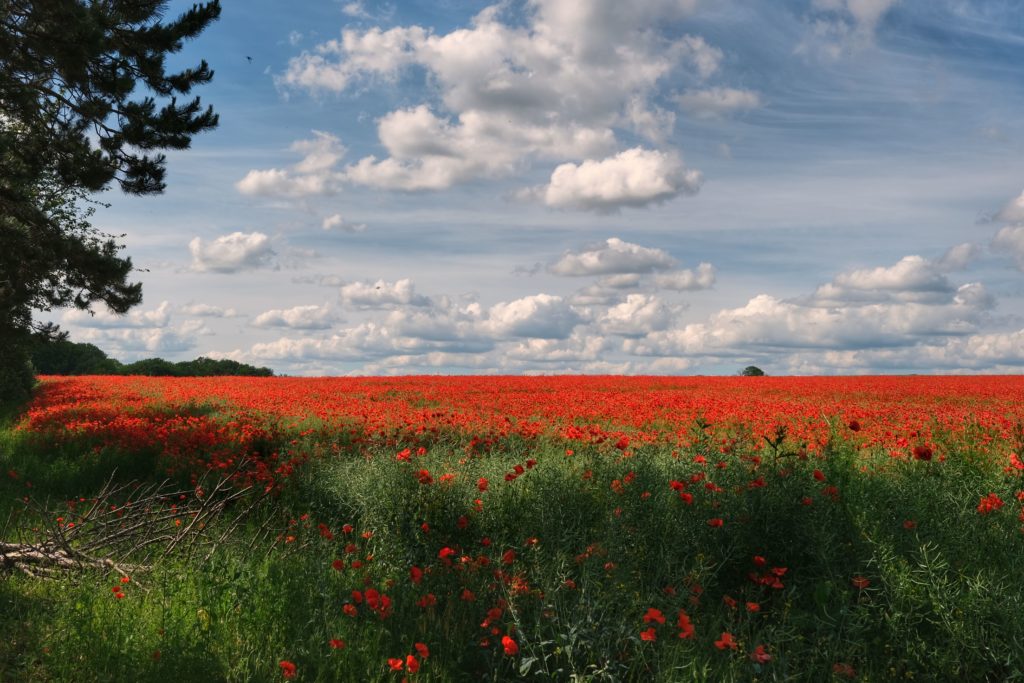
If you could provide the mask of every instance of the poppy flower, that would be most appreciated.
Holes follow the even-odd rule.
[[[643,618],[644,623],[656,622],[659,624],[665,624],[665,615],[659,610],[653,607],[648,609]]]
[[[657,640],[657,635],[654,626],[647,629],[640,632],[640,637],[642,641],[653,642]]]
[[[733,636],[730,632],[727,631],[722,633],[720,638],[714,642],[715,647],[721,650],[728,648],[734,650],[738,649],[738,645]]]
[[[410,654],[406,658],[405,663],[406,669],[411,673],[417,673],[421,665],[414,655]]]
[[[867,588],[871,583],[869,579],[865,577],[861,576],[856,576],[851,579],[852,585],[859,590],[863,590]]]
[[[390,658],[387,660],[389,666],[392,671],[400,671],[404,668],[404,663],[402,659],[398,658]]]
[[[724,523],[723,519],[719,518],[712,518],[707,521],[707,525],[714,528],[718,528],[723,527]]]
[[[423,643],[418,642],[413,645],[421,659],[426,659],[430,656],[430,652],[428,646]]]
[[[750,654],[749,656],[752,661],[759,664],[763,664],[772,660],[773,656],[766,652],[763,645],[758,645]]]
[[[507,634],[501,637],[501,642],[505,656],[514,656],[519,653],[519,647],[515,640]]]
[[[340,639],[331,639],[329,642],[330,647],[333,649],[343,649],[346,647],[346,643]]]
[[[280,660],[279,665],[282,674],[285,679],[292,679],[296,676],[297,670],[296,666],[293,662],[286,660]]]
[[[695,632],[695,628],[686,612],[684,610],[680,609],[678,614],[677,625],[680,630],[678,637],[681,639],[686,639],[692,637]]]

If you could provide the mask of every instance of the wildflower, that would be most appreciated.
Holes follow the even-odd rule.
[[[819,469],[815,469],[813,472],[813,477],[818,481],[824,481],[825,477],[824,473]]]
[[[338,650],[346,648],[346,643],[340,639],[331,639],[329,642],[330,647],[333,649],[338,649]]]
[[[332,568],[336,571],[342,571],[345,567],[344,562],[339,559],[335,559],[332,563]]]
[[[869,579],[865,577],[861,576],[856,576],[851,579],[852,585],[859,590],[863,590],[867,588],[871,583]]]
[[[423,571],[420,567],[416,566],[412,566],[410,569],[410,579],[413,584],[419,584],[422,580],[423,575]]]
[[[514,656],[519,653],[519,647],[515,640],[507,634],[501,637],[501,642],[505,656]]]
[[[718,528],[723,527],[724,523],[723,519],[719,518],[712,518],[707,521],[707,525],[714,528]]]
[[[931,461],[933,453],[932,449],[927,446],[922,445],[914,446],[913,453],[914,459],[924,461]]]
[[[426,659],[430,656],[430,652],[428,646],[423,643],[418,642],[414,644],[414,647],[421,659]]]
[[[640,636],[641,640],[648,642],[653,642],[657,640],[657,635],[654,626],[640,632]]]
[[[643,618],[644,623],[656,622],[659,624],[665,624],[665,615],[659,610],[653,607],[647,609],[647,611]]]
[[[734,650],[738,650],[738,645],[733,636],[730,632],[727,631],[722,633],[720,638],[714,642],[715,647],[721,650],[728,648]]]
[[[852,431],[856,432],[860,431],[861,427],[860,423],[856,420],[851,420],[848,424],[848,428]]]
[[[415,673],[419,670],[420,666],[419,662],[414,655],[410,654],[406,658],[405,663],[406,669],[411,673]]]
[[[431,607],[437,604],[437,600],[435,595],[431,593],[427,593],[420,598],[417,602],[417,606],[424,609]]]
[[[991,493],[986,496],[982,497],[977,508],[978,513],[982,515],[986,515],[1001,508],[1004,504],[997,494]]]
[[[390,658],[387,660],[389,666],[392,671],[400,671],[403,669],[404,663],[401,658]]]
[[[746,608],[748,612],[754,613],[759,612],[761,608],[759,603],[755,602],[746,602]]]
[[[439,559],[448,560],[456,554],[455,550],[451,548],[446,546],[441,549],[438,554]]]
[[[293,662],[286,660],[280,660],[279,665],[282,674],[285,679],[293,679],[296,675],[297,671],[296,666]]]
[[[752,661],[759,664],[763,664],[772,660],[772,656],[766,652],[763,645],[758,645],[750,654],[749,656]]]
[[[488,490],[489,484],[489,479],[482,477],[477,480],[477,487],[479,491],[484,492]]]
[[[354,605],[350,603],[346,603],[342,608],[343,613],[347,616],[355,618],[358,614],[358,610]]]
[[[680,609],[678,614],[677,625],[680,630],[678,637],[681,639],[686,639],[691,637],[695,634],[695,629],[687,613],[682,609]]]
[[[903,524],[903,528],[909,530],[915,529],[917,525],[916,521],[908,519],[909,520],[904,520]]]

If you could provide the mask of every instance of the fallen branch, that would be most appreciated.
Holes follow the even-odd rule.
[[[253,495],[254,486],[235,487],[236,475],[245,462],[241,459],[232,471],[215,477],[211,472],[206,473],[191,490],[177,490],[167,481],[147,485],[136,482],[115,484],[113,474],[84,512],[76,513],[77,502],[68,503],[70,511],[61,513],[31,499],[25,504],[44,525],[40,531],[20,529],[22,537],[36,536],[31,542],[0,542],[0,572],[7,573],[15,571],[37,578],[47,578],[87,570],[103,570],[130,576],[149,569],[154,559],[180,553],[190,558],[204,548],[208,559],[230,532],[237,528],[268,494]],[[215,540],[207,533],[215,521],[225,521],[224,531]],[[249,498],[247,505],[237,507],[233,504],[243,498]]]

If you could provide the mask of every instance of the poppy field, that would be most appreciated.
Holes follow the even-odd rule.
[[[449,680],[724,681],[996,681],[1024,679],[1024,377],[596,377],[160,378],[120,377],[44,378],[31,403],[9,411],[0,430],[0,543],[49,530],[68,537],[92,520],[85,512],[110,480],[127,483],[111,511],[129,510],[134,487],[166,481],[180,493],[160,500],[158,522],[171,530],[193,527],[213,475],[240,494],[225,509],[252,510],[245,518],[209,518],[210,551],[199,557],[171,549],[127,564],[40,576],[0,568],[0,680],[445,681]]]

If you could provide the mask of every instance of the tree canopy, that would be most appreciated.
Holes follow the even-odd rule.
[[[751,365],[743,369],[740,373],[743,376],[764,376],[765,372],[756,366]]]
[[[114,236],[97,231],[90,223],[92,195],[115,186],[132,195],[160,194],[165,186],[166,160],[163,150],[188,148],[194,135],[218,126],[218,116],[195,97],[179,102],[178,97],[211,80],[213,72],[205,61],[180,71],[168,71],[165,60],[220,16],[219,0],[196,5],[172,21],[163,21],[167,0],[0,0],[0,242],[4,247],[0,252],[0,399],[23,393],[31,381],[26,358],[30,335],[56,336],[55,326],[34,324],[33,313],[71,306],[85,310],[100,303],[121,314],[141,301],[141,284],[129,281],[133,266]]]

